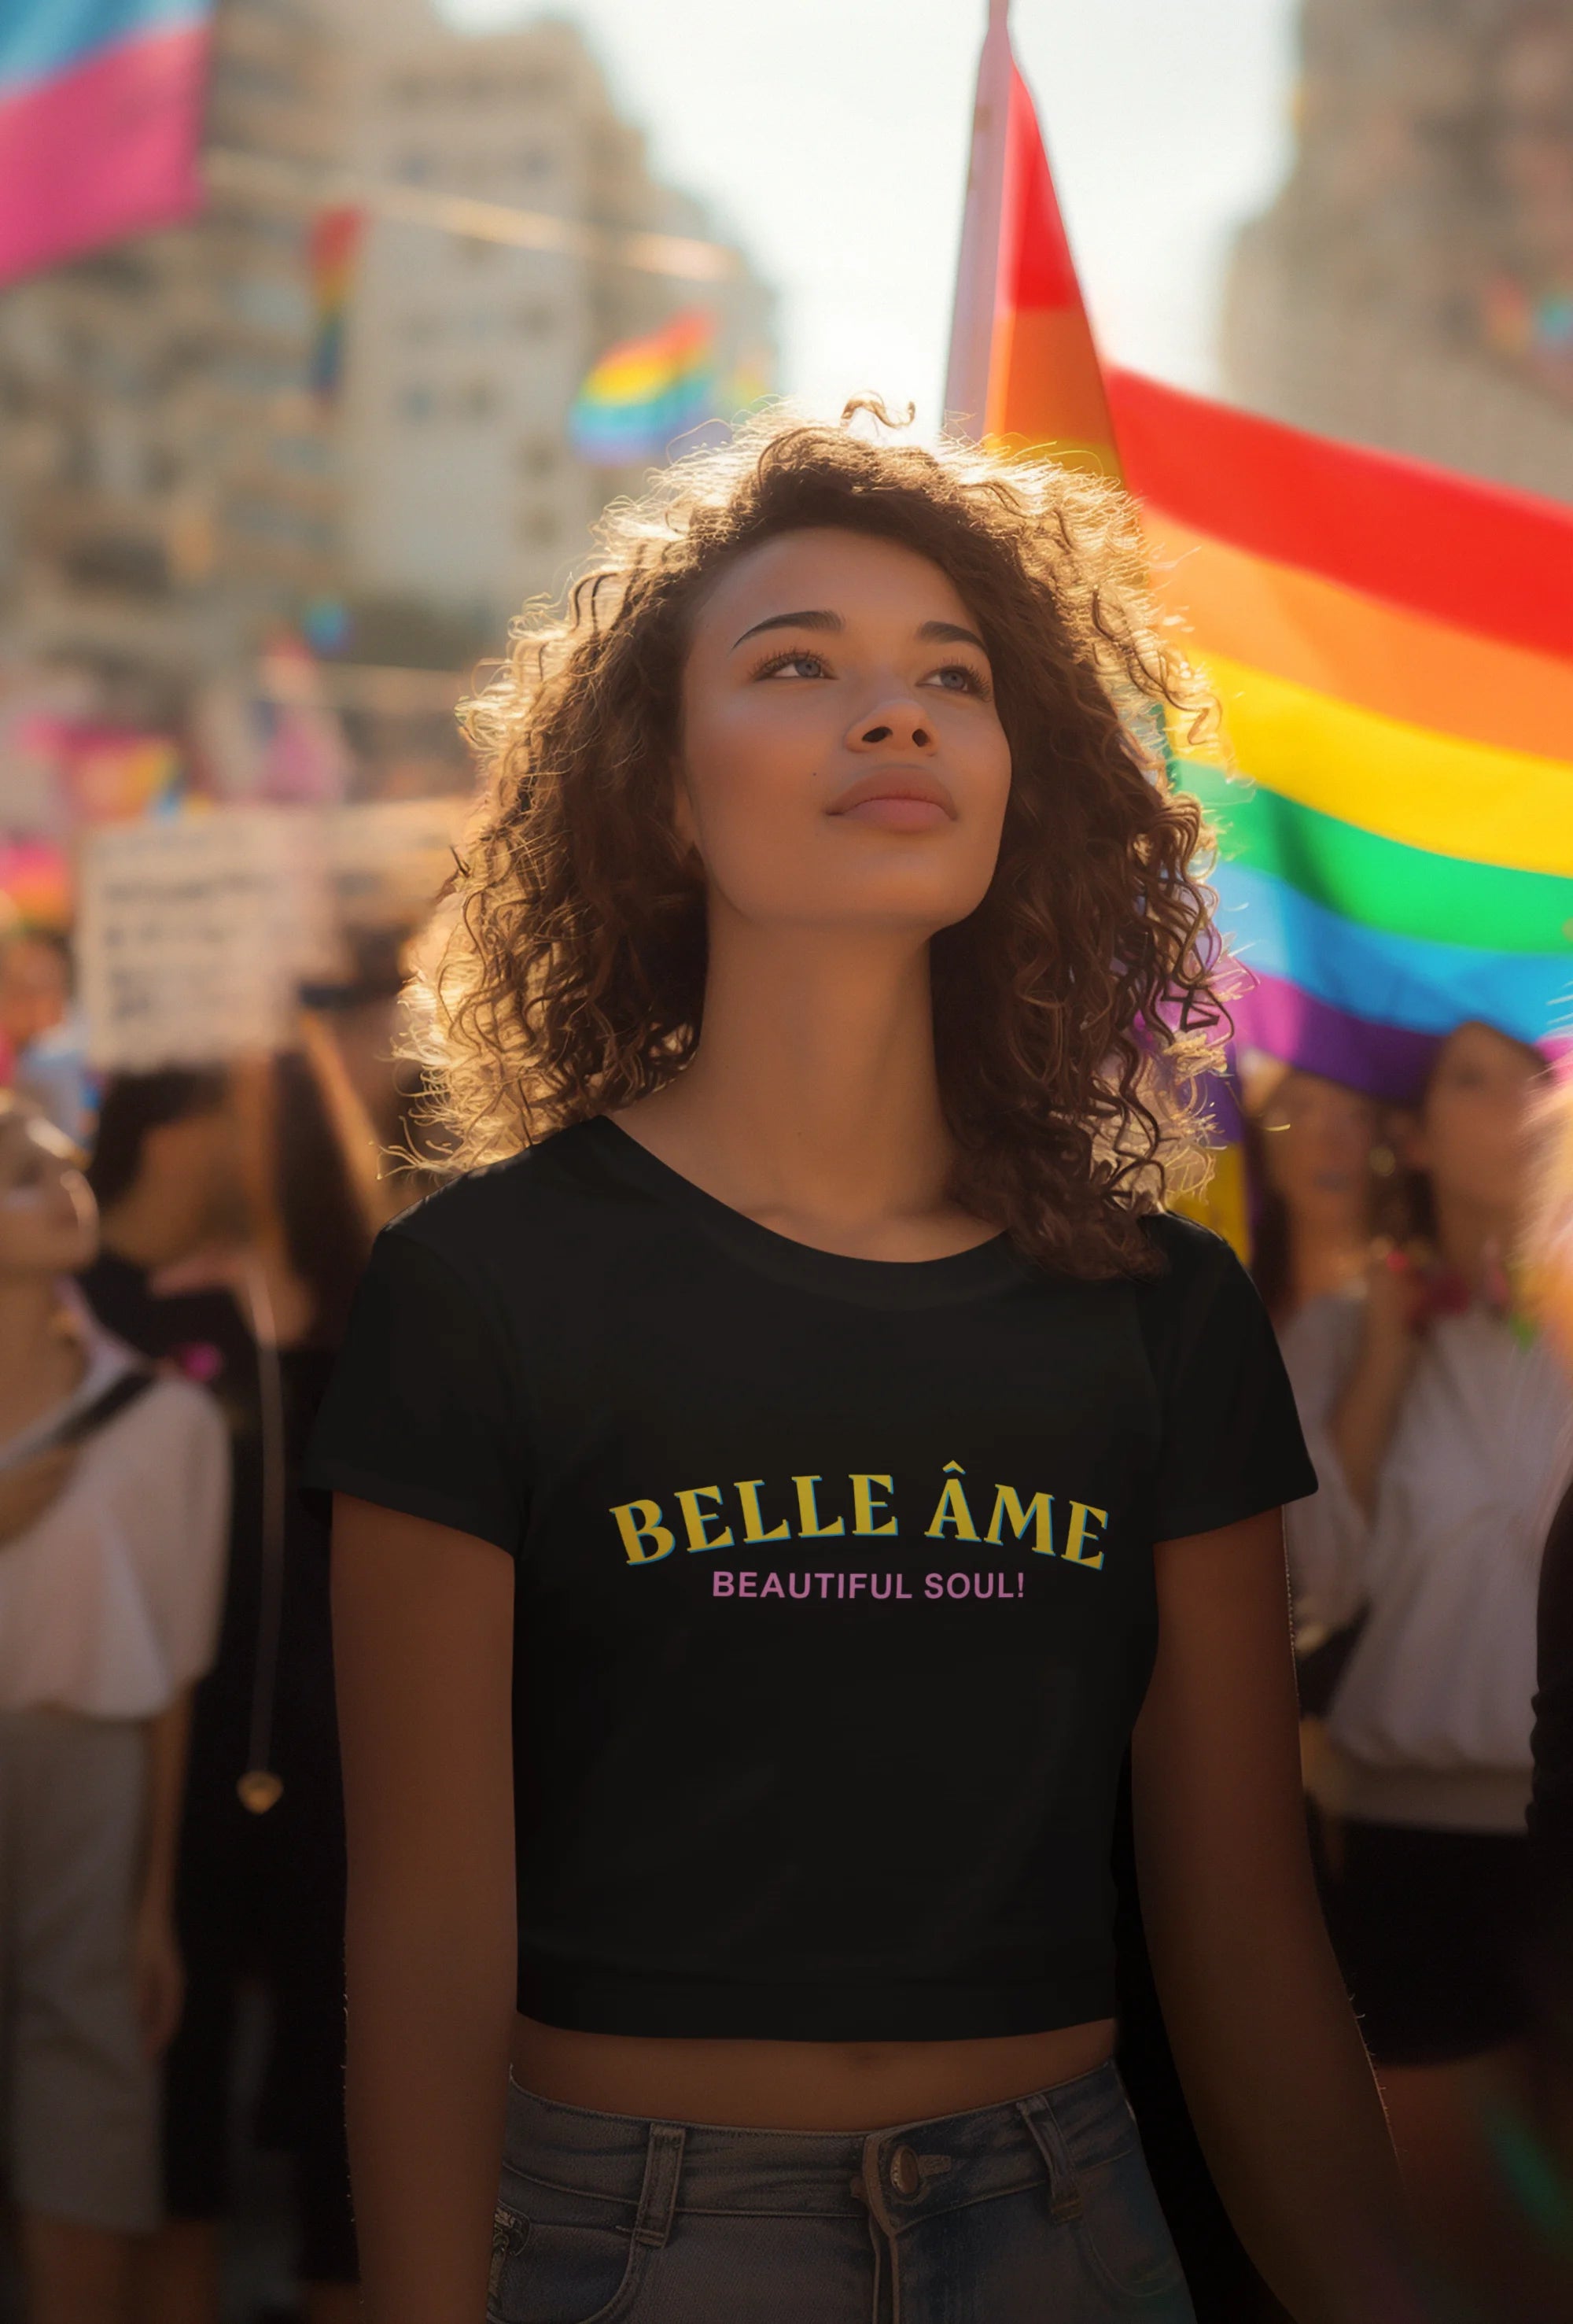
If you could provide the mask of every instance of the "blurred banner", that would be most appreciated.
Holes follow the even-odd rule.
[[[308,376],[313,392],[327,404],[337,397],[343,374],[345,335],[355,269],[364,233],[365,213],[358,206],[340,205],[322,210],[312,226],[309,255],[315,318]]]
[[[1384,1099],[1412,1098],[1440,1035],[1473,1018],[1553,1053],[1567,1047],[1573,1013],[1573,510],[1289,428],[1099,364],[1029,99],[1009,54],[1007,0],[993,0],[980,78],[947,397],[952,423],[1013,437],[1119,474],[1142,503],[1160,602],[1186,622],[1226,714],[1228,764],[1197,767],[1173,736],[1174,779],[1200,795],[1220,835],[1219,924],[1252,979],[1230,1002],[1239,1043]]]
[[[210,32],[211,0],[5,0],[0,8],[0,283],[39,270],[127,234],[173,222],[196,209],[201,198],[196,160]]]

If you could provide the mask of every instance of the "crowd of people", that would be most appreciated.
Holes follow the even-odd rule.
[[[373,1233],[421,1188],[416,1173],[384,1167],[396,1103],[326,1015],[305,1019],[299,1046],[266,1062],[110,1078],[96,1096],[87,1152],[14,1062],[51,1030],[41,991],[69,1005],[57,946],[12,955],[12,1089],[0,1097],[0,2137],[27,2324],[216,2324],[221,2313],[241,1995],[264,1994],[270,2031],[255,2135],[293,2158],[301,2315],[317,2324],[354,2314],[356,2255],[344,2129],[344,1862],[324,1522],[295,1489],[303,1451]],[[1550,2317],[1567,2291],[1568,2075],[1553,1877],[1536,1877],[1527,1828],[1541,1555],[1573,1454],[1567,1375],[1523,1299],[1520,1222],[1545,1061],[1484,1024],[1441,1041],[1423,1093],[1399,1107],[1257,1058],[1246,1078],[1257,1282],[1280,1337],[1321,1489],[1290,1511],[1288,1541],[1302,1691],[1307,1803],[1329,1928],[1381,2080],[1401,2162],[1440,2264],[1476,2285],[1482,2317]],[[1277,2313],[1192,2227],[1179,2236],[1200,2316]],[[1544,1827],[1566,1850],[1568,1769],[1548,1771]],[[1568,1727],[1566,1674],[1541,1705],[1546,1733]]]
[[[344,1828],[336,1771],[326,1526],[295,1489],[302,1452],[373,1232],[418,1183],[378,1157],[396,1145],[397,1090],[353,1009],[301,1019],[299,1045],[266,1061],[110,1077],[96,1093],[87,1148],[47,1108],[35,1062],[70,1005],[61,946],[24,939],[0,976],[13,1071],[0,1100],[0,2089],[8,2215],[29,2323],[215,2324],[224,2310],[222,2226],[233,2205],[231,2152],[244,1994],[265,1996],[268,2050],[255,2098],[255,2140],[292,2158],[303,2314],[319,2323],[355,2313],[356,2264],[342,2121]]]

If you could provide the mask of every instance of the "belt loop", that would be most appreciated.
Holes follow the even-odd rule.
[[[1017,2109],[1044,2159],[1050,2179],[1051,2217],[1063,2220],[1081,2217],[1084,2207],[1069,2150],[1046,2093],[1035,2092],[1016,2102]]]
[[[681,2126],[656,2122],[650,2126],[646,2165],[634,2229],[634,2240],[653,2248],[663,2246],[670,2236],[686,2135]]]

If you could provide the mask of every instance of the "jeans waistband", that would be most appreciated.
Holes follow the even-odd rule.
[[[664,2241],[673,2213],[865,2214],[870,2209],[894,2230],[906,2219],[1003,2195],[1049,2176],[1053,2210],[1070,2217],[1081,2209],[1079,2172],[1118,2157],[1138,2144],[1135,2122],[1113,2062],[1069,2082],[980,2109],[889,2126],[867,2133],[808,2133],[649,2120],[579,2109],[511,2086],[503,2179],[531,2181],[607,2201],[640,2236]]]

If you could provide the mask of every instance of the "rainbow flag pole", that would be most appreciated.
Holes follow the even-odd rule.
[[[947,402],[963,424],[1122,475],[1141,503],[1160,602],[1183,619],[1222,702],[1232,761],[1199,766],[1173,742],[1172,776],[1200,796],[1220,834],[1219,920],[1251,982],[1231,1004],[1240,1043],[1383,1098],[1412,1098],[1441,1036],[1460,1020],[1479,1018],[1554,1055],[1573,1039],[1573,509],[1301,431],[1099,364],[1028,95],[1009,57],[1007,0],[992,0],[979,95]],[[1241,1241],[1245,1195],[1237,1152],[1226,1148],[1214,1189],[1214,1222]]]
[[[207,60],[212,0],[5,0],[0,8],[0,283],[14,280],[126,235],[174,222],[198,208],[197,143]]]
[[[957,433],[1053,445],[1059,458],[1118,476],[1119,470],[1103,379],[1030,93],[1013,59],[1008,31],[1009,0],[992,0],[980,68],[962,243],[957,281],[945,399],[947,424]]]

